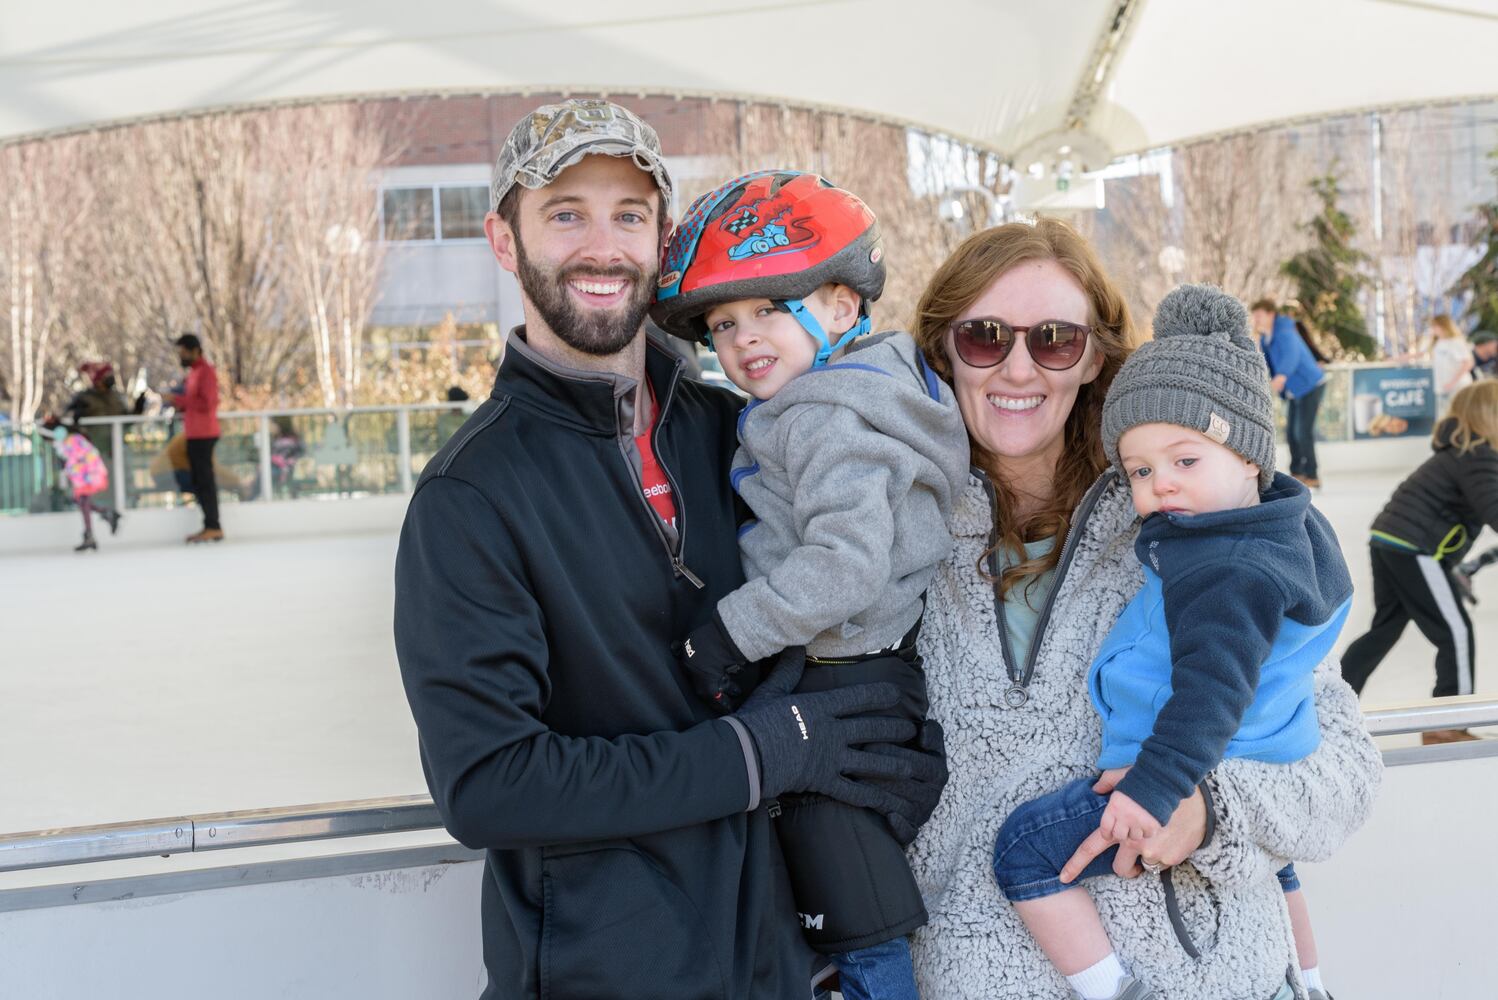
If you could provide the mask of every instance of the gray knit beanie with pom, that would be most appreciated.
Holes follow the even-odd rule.
[[[1249,332],[1249,317],[1240,301],[1211,285],[1185,285],[1172,290],[1158,305],[1153,324],[1153,339],[1139,347],[1124,363],[1110,387],[1103,410],[1103,442],[1107,459],[1123,472],[1117,446],[1122,435],[1132,427],[1152,423],[1166,423],[1190,428],[1223,445],[1259,467],[1260,489],[1267,488],[1275,473],[1274,406],[1265,359]]]

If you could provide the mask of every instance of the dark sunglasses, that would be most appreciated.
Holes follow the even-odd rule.
[[[1000,364],[1009,354],[1019,335],[1024,334],[1029,355],[1038,366],[1054,371],[1063,371],[1074,367],[1082,358],[1091,331],[1090,327],[1057,320],[1048,320],[1025,327],[1013,326],[997,318],[979,317],[950,324],[957,356],[967,365],[978,368],[989,368]]]

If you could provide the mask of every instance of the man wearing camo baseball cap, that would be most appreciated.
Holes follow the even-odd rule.
[[[653,297],[672,188],[655,132],[635,115],[606,101],[571,100],[540,108],[516,125],[497,160],[486,232],[499,264],[519,278],[525,324],[511,333],[492,395],[427,465],[409,505],[396,566],[395,639],[430,790],[448,829],[461,843],[488,851],[482,910],[487,1000],[542,996],[626,1000],[642,997],[807,1000],[816,973],[828,965],[805,945],[766,803],[777,791],[817,791],[835,777],[836,793],[918,825],[932,805],[938,761],[899,761],[903,773],[876,785],[843,777],[873,773],[837,718],[816,715],[818,694],[761,698],[732,716],[716,717],[694,696],[669,649],[673,639],[708,621],[718,600],[744,582],[737,549],[738,514],[729,477],[740,401],[726,391],[683,378],[680,358],[645,337],[643,319]],[[890,705],[870,695],[863,712]]]
[[[571,366],[630,375],[638,372],[643,356],[642,323],[655,294],[660,238],[668,228],[672,187],[655,130],[625,108],[599,99],[573,99],[540,107],[513,127],[495,163],[491,188],[491,211],[485,221],[485,232],[502,267],[518,276],[526,320],[526,344]]]
[[[533,190],[545,187],[564,170],[591,153],[632,158],[638,167],[652,176],[669,205],[673,185],[664,164],[656,131],[627,109],[603,100],[575,99],[559,104],[545,105],[525,117],[510,133],[496,163],[492,180],[491,209],[504,215],[501,205],[516,183]]]

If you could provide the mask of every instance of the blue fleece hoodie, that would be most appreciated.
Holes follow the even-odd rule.
[[[1278,473],[1256,506],[1194,515],[1156,514],[1145,520],[1135,545],[1146,581],[1105,640],[1089,673],[1089,689],[1104,724],[1100,768],[1133,767],[1118,787],[1163,823],[1220,760],[1233,756],[1282,763],[1303,759],[1319,744],[1319,728],[1313,705],[1312,673],[1333,646],[1350,609],[1352,586],[1335,534],[1326,519],[1311,506],[1308,489],[1288,476]]]

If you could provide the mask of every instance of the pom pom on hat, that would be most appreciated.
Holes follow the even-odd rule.
[[[1249,332],[1249,315],[1239,300],[1210,285],[1182,285],[1170,292],[1158,305],[1153,322],[1153,336],[1158,340],[1179,336],[1207,336],[1226,340],[1241,349],[1257,352],[1258,348]]]

